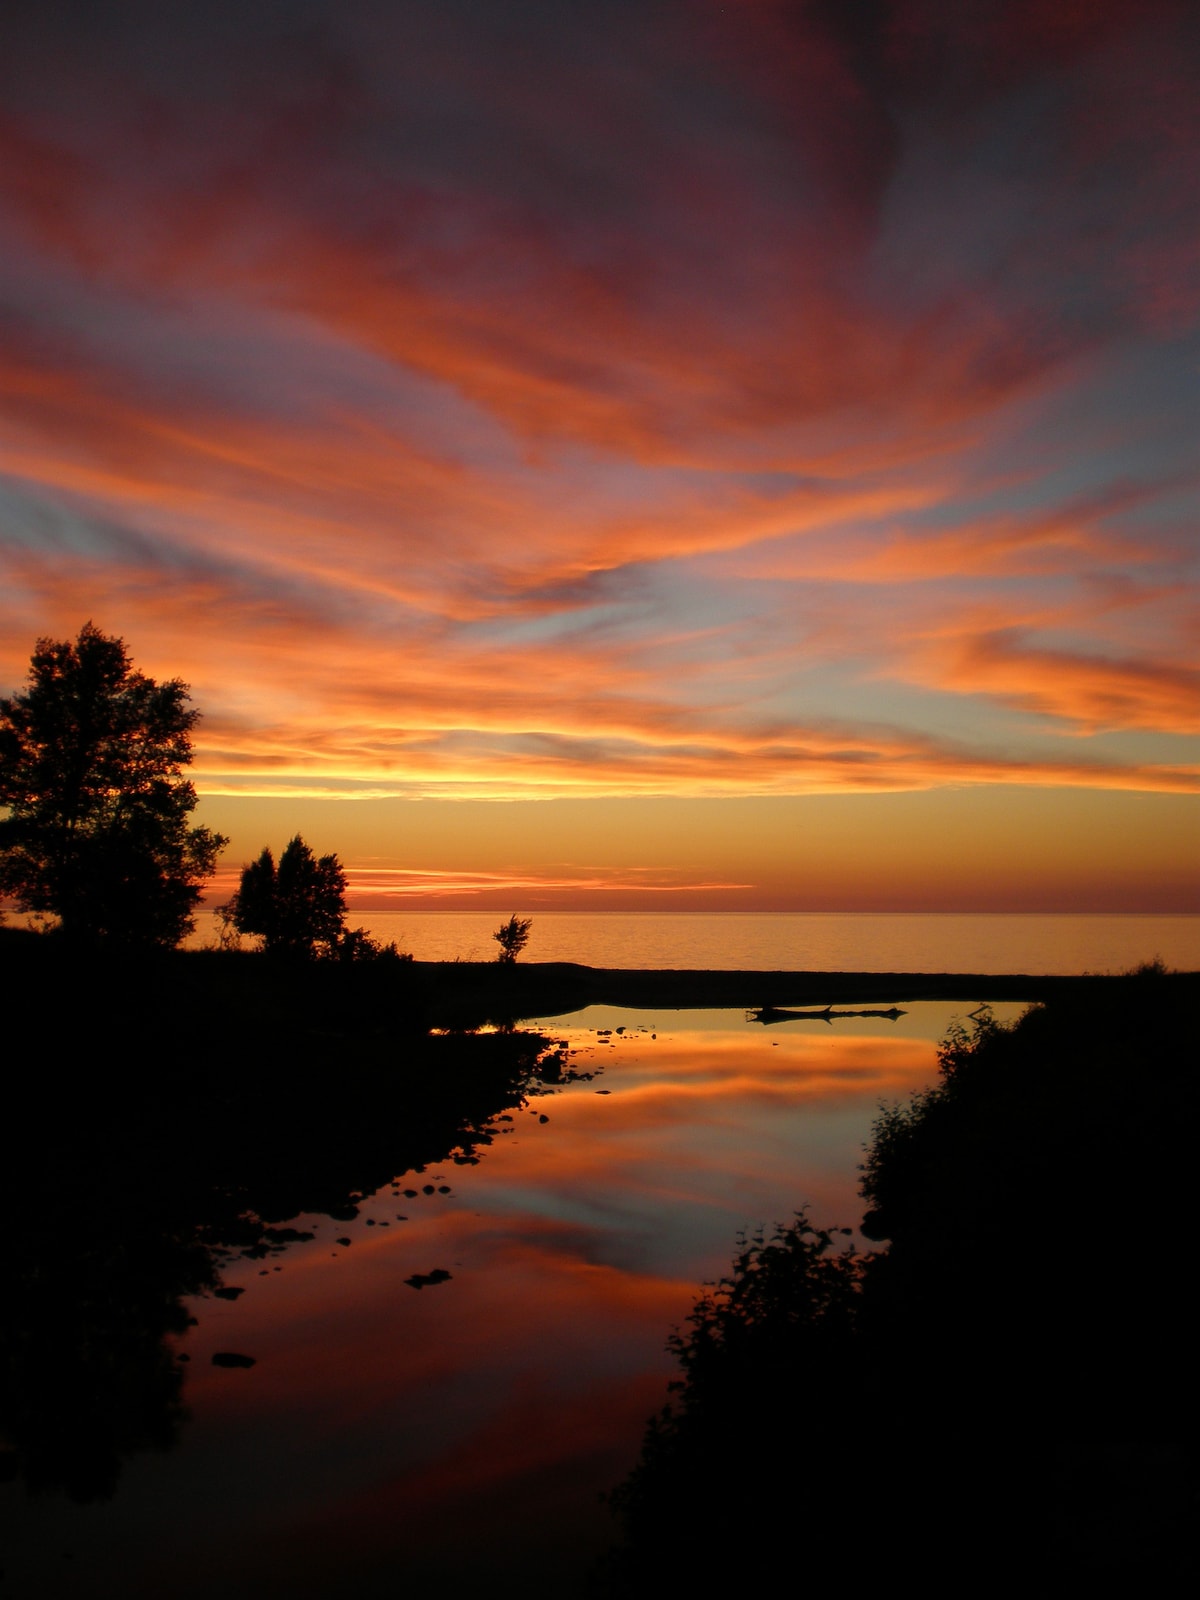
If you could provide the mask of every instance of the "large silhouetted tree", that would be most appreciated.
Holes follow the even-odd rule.
[[[188,826],[197,801],[194,786],[181,775],[192,759],[191,732],[201,713],[190,707],[187,685],[176,678],[160,684],[132,667],[122,638],[107,636],[88,621],[75,641],[37,640],[25,689],[0,701],[0,803],[9,813],[0,824],[0,889],[13,896],[22,910],[57,915],[64,935],[79,938],[109,937],[136,944],[172,946],[194,927],[192,913],[225,839],[209,828]]]
[[[346,875],[335,853],[317,858],[298,834],[286,845],[277,865],[269,848],[265,848],[257,860],[244,866],[238,890],[225,912],[238,932],[260,935],[269,954],[306,960],[320,953],[333,953],[344,936]]]

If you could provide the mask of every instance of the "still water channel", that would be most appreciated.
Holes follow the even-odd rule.
[[[726,1271],[739,1233],[807,1208],[818,1223],[857,1222],[856,1168],[880,1101],[900,1098],[933,1079],[936,1042],[964,1005],[916,1004],[902,1018],[756,1024],[734,1011],[643,1012],[599,1007],[530,1025],[567,1044],[578,1079],[538,1094],[494,1124],[480,1164],[397,1174],[393,1185],[366,1198],[352,1223],[319,1216],[296,1220],[316,1236],[269,1260],[236,1260],[224,1274],[237,1299],[196,1298],[197,1323],[178,1343],[189,1358],[184,1398],[191,1417],[175,1450],[130,1458],[112,1500],[80,1506],[9,1483],[0,1490],[6,1548],[1,1596],[398,1596],[418,1585],[443,1594],[581,1595],[588,1565],[611,1537],[602,1495],[633,1465],[646,1417],[663,1402],[670,1367],[663,1340],[684,1319],[702,1283]],[[221,1350],[253,1356],[254,1367],[227,1369],[211,1363]],[[449,1277],[417,1288],[405,1280],[445,1272]],[[1022,1008],[995,1007],[1001,1021]]]

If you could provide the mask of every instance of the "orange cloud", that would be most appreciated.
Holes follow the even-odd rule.
[[[365,33],[337,16],[312,50],[250,11],[218,63],[204,28],[154,21],[152,50],[113,22],[83,50],[46,20],[5,54],[0,153],[4,351],[0,359],[0,673],[17,683],[36,633],[72,633],[87,616],[126,636],[141,666],[188,680],[203,711],[196,779],[213,796],[713,796],[899,792],[962,784],[1194,793],[1196,573],[1188,550],[1196,470],[1179,416],[1190,369],[1179,333],[1196,305],[1179,158],[1194,111],[1177,12],[1152,3],[1046,27],[1028,15],[931,18],[915,3],[882,32],[804,8],[705,8],[681,34],[653,5],[614,18],[614,58],[586,46],[567,13],[533,35],[487,8],[451,46],[440,7],[412,31],[382,14]],[[541,884],[532,855],[495,866],[504,882]],[[717,893],[742,873],[697,873]]]
[[[1113,728],[1144,728],[1191,735],[1200,732],[1200,670],[1167,661],[1103,656],[1063,650],[1040,649],[1025,642],[1018,631],[981,631],[959,638],[941,655],[938,684],[961,693],[986,694],[1020,709],[1073,722],[1083,733]]]
[[[1171,485],[1117,484],[1054,506],[1019,515],[1011,512],[979,516],[952,528],[908,526],[895,514],[898,508],[881,503],[875,516],[864,506],[862,519],[873,526],[840,531],[833,537],[783,541],[729,557],[726,570],[760,578],[882,584],[916,584],[951,578],[1006,578],[1074,576],[1083,571],[1118,570],[1124,566],[1158,565],[1180,559],[1177,542],[1164,537],[1154,541],[1105,526],[1107,520],[1151,503]],[[826,525],[818,519],[814,531],[824,534]]]
[[[880,724],[765,718],[718,659],[704,669],[718,688],[705,705],[671,697],[656,664],[661,635],[645,647],[586,633],[491,649],[454,626],[412,627],[406,636],[319,613],[310,601],[287,605],[268,591],[249,595],[219,568],[197,569],[192,583],[175,586],[165,603],[151,574],[128,568],[122,606],[143,646],[138,657],[148,669],[186,676],[207,713],[198,736],[196,779],[207,793],[562,794],[781,793],[919,788],[944,782],[1058,784],[1179,791],[1197,787],[1195,767],[1060,754],[1013,755]],[[922,646],[925,676],[945,689],[1003,695],[1033,706],[1031,684],[1043,683],[1036,710],[1087,692],[1085,706],[1121,704],[1131,726],[1177,726],[1194,689],[1187,673],[1092,668],[1086,661],[1058,692],[1044,686],[1058,660],[1035,659],[1019,680],[1020,656],[978,643],[988,635],[973,633]],[[65,584],[41,563],[24,561],[16,569],[26,590],[40,588],[65,616],[88,609],[88,566],[79,562]],[[14,665],[28,645],[10,608],[5,628]],[[1135,720],[1128,708],[1151,691],[1155,694]],[[907,673],[900,636],[895,671]]]

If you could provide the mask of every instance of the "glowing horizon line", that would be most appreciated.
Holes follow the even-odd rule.
[[[389,898],[403,898],[420,894],[438,897],[456,894],[478,894],[498,891],[680,893],[723,891],[754,891],[761,886],[754,883],[699,880],[691,882],[645,881],[645,874],[655,869],[627,869],[630,877],[560,878],[492,873],[463,873],[434,869],[346,868],[348,898],[366,894]],[[220,868],[206,884],[206,896],[228,892],[225,886],[235,884],[240,875],[240,868]],[[406,879],[401,883],[376,882],[376,877]]]

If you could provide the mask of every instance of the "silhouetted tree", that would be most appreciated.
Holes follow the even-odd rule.
[[[288,842],[277,865],[269,848],[264,848],[259,858],[243,868],[239,889],[224,912],[238,932],[261,935],[268,954],[303,959],[334,952],[344,935],[346,877],[336,853],[317,858],[298,834]]]
[[[532,918],[521,918],[513,914],[509,921],[493,934],[493,938],[501,945],[501,952],[497,960],[502,963],[513,963],[527,944],[532,924]]]
[[[110,936],[134,943],[173,946],[194,927],[192,912],[226,838],[208,828],[187,825],[197,801],[194,787],[181,774],[192,758],[190,733],[201,713],[189,706],[188,687],[177,678],[160,684],[132,667],[122,638],[106,636],[89,621],[74,641],[37,640],[25,690],[0,701],[0,804],[9,809],[0,826],[0,889],[12,895],[22,910],[57,915],[64,935],[87,938]]]

